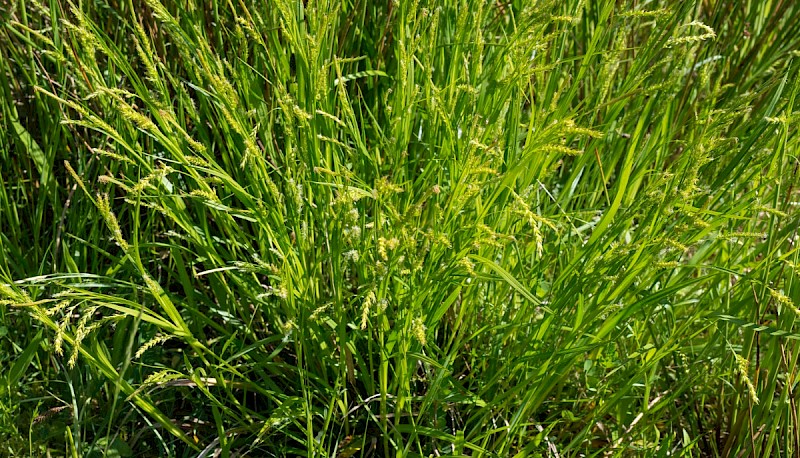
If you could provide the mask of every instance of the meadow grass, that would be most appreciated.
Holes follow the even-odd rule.
[[[611,1],[346,1],[11,0],[0,4],[0,122],[0,456],[462,456],[489,457],[644,456],[797,456],[800,452],[796,399],[800,301],[798,156],[800,8],[792,1],[615,2]]]

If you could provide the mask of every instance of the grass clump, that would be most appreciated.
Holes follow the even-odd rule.
[[[0,436],[4,455],[132,456],[795,456],[800,449],[795,398],[798,284],[797,96],[800,13],[793,2],[668,2],[658,5],[610,2],[289,2],[64,1],[1,4],[0,79],[3,131],[0,141],[0,328]]]

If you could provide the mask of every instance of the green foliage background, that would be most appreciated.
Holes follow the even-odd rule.
[[[553,1],[351,1],[31,0],[0,3],[0,122],[0,455],[98,456],[796,456],[800,451],[797,413],[798,307],[798,114],[800,11],[792,1],[613,2]]]

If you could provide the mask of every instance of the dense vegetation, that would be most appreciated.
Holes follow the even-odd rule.
[[[798,456],[800,449],[797,397],[800,285],[798,160],[800,4],[789,0],[665,2],[567,1],[379,1],[10,0],[0,3],[0,414],[0,455],[23,456],[653,456]]]

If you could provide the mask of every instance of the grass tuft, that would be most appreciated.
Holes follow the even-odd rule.
[[[800,13],[796,2],[706,2],[460,1],[343,2],[278,0],[272,3],[142,0],[77,2],[50,0],[0,3],[0,339],[0,455],[21,456],[646,456],[795,456],[800,453],[795,386],[800,320],[798,146]]]

